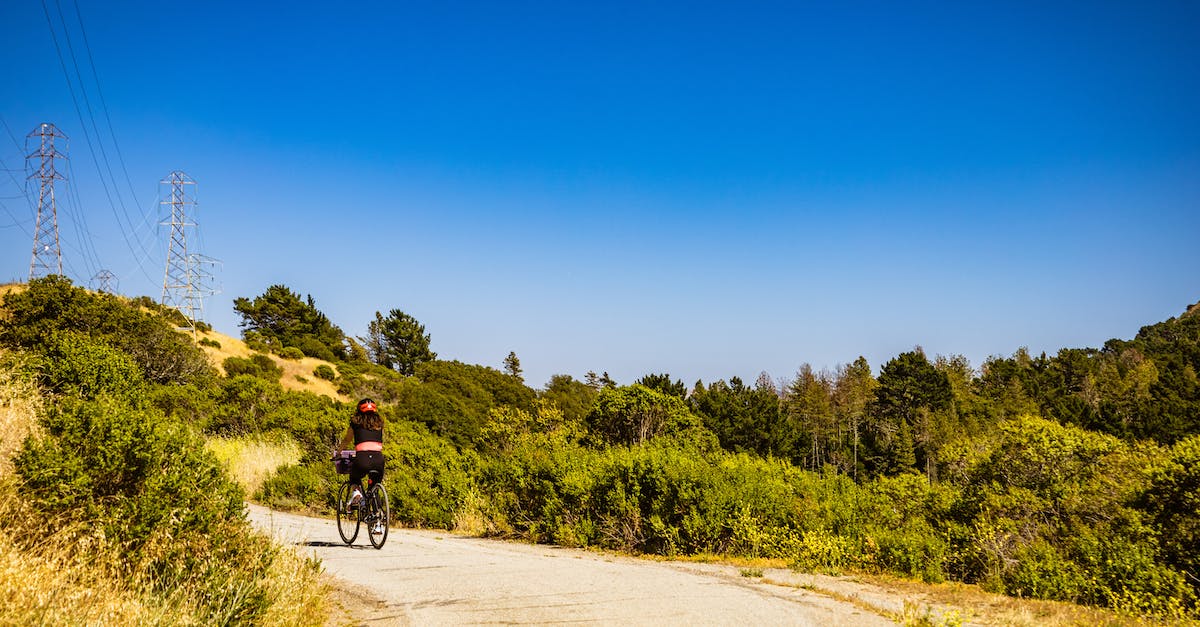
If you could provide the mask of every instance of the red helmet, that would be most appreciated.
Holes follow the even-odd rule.
[[[358,402],[357,409],[358,413],[377,413],[377,407],[374,401],[368,398]]]

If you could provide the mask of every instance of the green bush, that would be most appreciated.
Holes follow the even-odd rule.
[[[928,523],[921,521],[906,524],[900,528],[884,527],[876,527],[871,535],[878,549],[877,564],[883,570],[921,579],[933,583],[944,581],[945,577],[944,563],[948,552],[948,545]]]
[[[141,370],[136,363],[123,352],[108,345],[75,332],[61,332],[55,334],[46,347],[41,361],[42,382],[45,387],[61,394],[74,395],[92,399],[104,394],[125,397],[136,394],[144,388]]]
[[[260,353],[255,353],[248,359],[233,356],[226,358],[222,364],[227,376],[231,378],[243,375],[249,375],[277,382],[282,375],[282,369],[267,355]]]
[[[393,507],[393,515],[397,520],[409,525],[450,529],[454,526],[455,514],[462,510],[472,489],[472,477],[477,460],[473,453],[456,449],[450,442],[429,432],[424,426],[401,420],[389,420],[385,428],[385,455],[387,459],[385,481]]]
[[[245,331],[243,334],[243,340],[248,348],[253,351],[260,353],[267,353],[271,351],[272,344],[258,332],[254,331]]]
[[[330,366],[326,364],[320,364],[313,370],[313,375],[319,379],[330,381],[334,381],[337,375],[335,370]]]
[[[306,354],[297,348],[288,346],[279,351],[279,356],[284,359],[289,360],[298,360],[304,358]]]
[[[14,460],[15,471],[24,482],[24,495],[62,533],[77,534],[79,550],[102,560],[116,560],[129,575],[133,584],[165,600],[182,587],[195,591],[208,605],[199,608],[206,622],[226,624],[258,621],[273,601],[264,586],[263,574],[274,558],[276,549],[253,534],[243,517],[241,491],[223,473],[218,462],[206,452],[199,436],[155,409],[134,407],[104,394],[97,401],[62,397],[42,418],[45,437],[29,439]]]
[[[1188,575],[1194,589],[1200,592],[1200,534],[1200,435],[1194,435],[1176,443],[1150,470],[1150,482],[1140,504],[1148,513],[1159,532],[1159,544],[1165,561]]]
[[[25,291],[15,291],[4,296],[3,305],[7,315],[0,317],[0,344],[43,354],[61,333],[75,333],[121,350],[138,365],[145,380],[152,383],[177,385],[200,382],[214,374],[204,353],[185,335],[175,331],[177,311],[156,307],[147,312],[135,304],[110,294],[95,294],[74,286],[65,277],[53,276],[32,280]]]
[[[216,349],[220,349],[221,345],[218,341],[208,338],[201,338],[198,343],[203,346],[208,346]]]
[[[159,386],[150,386],[147,396],[150,404],[169,416],[200,431],[205,431],[210,428],[213,417],[217,411],[217,397],[220,390],[215,387],[200,387],[196,385],[174,386]]]
[[[244,374],[225,380],[218,393],[216,410],[212,418],[211,429],[214,433],[226,435],[264,432],[264,418],[278,403],[284,392],[278,381],[270,381],[256,376]]]
[[[339,360],[339,358],[330,347],[321,341],[314,337],[304,337],[299,339],[297,346],[290,346],[284,349],[284,351],[294,350],[300,353],[300,357],[307,356],[331,362]]]
[[[279,469],[265,480],[254,496],[264,504],[272,508],[288,510],[313,509],[323,512],[332,512],[334,494],[338,485],[344,478],[336,475],[330,462],[327,460],[323,463],[312,463],[304,465],[290,465]]]

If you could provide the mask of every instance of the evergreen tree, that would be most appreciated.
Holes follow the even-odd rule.
[[[243,338],[258,337],[275,351],[288,347],[298,348],[306,355],[329,360],[344,360],[346,356],[346,335],[316,308],[314,300],[310,294],[304,299],[284,285],[272,285],[261,295],[252,300],[242,297],[235,299],[234,308],[242,317]]]
[[[944,442],[941,436],[945,432],[946,412],[951,411],[952,390],[947,376],[932,365],[919,348],[900,355],[883,366],[869,411],[870,421],[867,442],[870,450],[868,458],[877,472],[887,472],[895,466],[887,461],[893,456],[901,427],[909,429],[917,463],[931,470],[936,462],[936,452]]]
[[[686,387],[681,380],[676,379],[673,383],[669,374],[648,374],[637,380],[636,383],[661,392],[663,393],[681,398],[686,398],[687,394]]]
[[[404,375],[412,375],[419,364],[434,361],[438,355],[430,350],[430,336],[416,319],[398,309],[392,309],[386,318],[377,310],[374,320],[369,323],[367,336],[362,340],[371,359],[375,363],[395,370]]]
[[[917,462],[912,431],[909,427],[907,419],[901,418],[896,435],[891,442],[887,469],[890,476],[914,471]]]
[[[517,378],[523,380],[522,375],[522,371],[519,360],[515,352],[511,351],[510,352],[504,361],[504,372],[509,375]]]

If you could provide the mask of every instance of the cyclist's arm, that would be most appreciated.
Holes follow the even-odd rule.
[[[348,427],[341,441],[339,450],[353,450],[354,444],[353,432],[352,428]]]

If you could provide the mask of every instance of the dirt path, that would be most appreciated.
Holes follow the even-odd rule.
[[[490,623],[548,624],[552,623],[756,625],[891,625],[903,609],[903,601],[898,602],[861,584],[771,570],[762,577],[745,577],[736,567],[675,562],[658,562],[556,547],[476,539],[436,532],[393,529],[383,550],[371,549],[363,532],[353,548],[341,543],[333,521],[286,514],[251,505],[250,519],[285,543],[310,551],[321,559],[327,572],[368,596],[383,600],[363,621],[372,624],[456,625]]]

